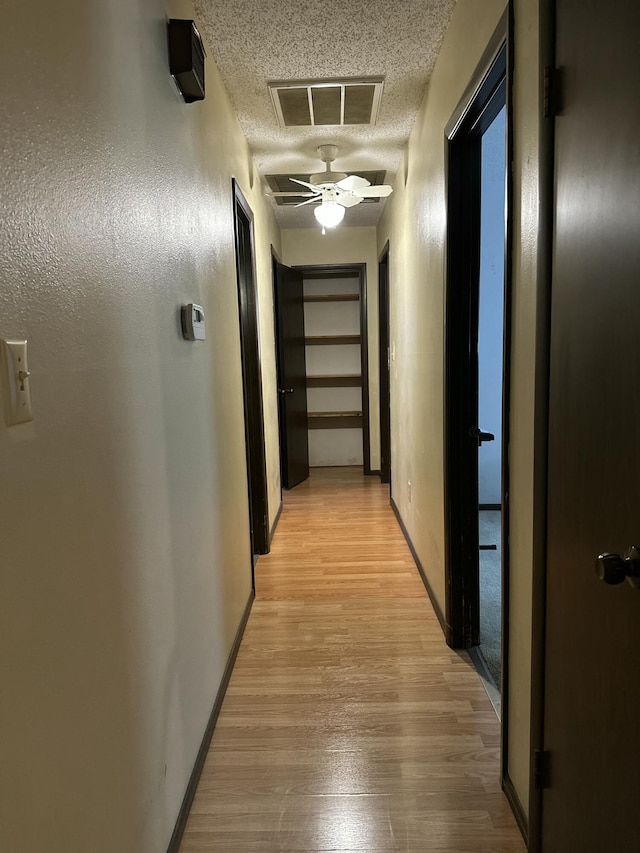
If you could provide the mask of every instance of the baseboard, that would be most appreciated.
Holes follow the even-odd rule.
[[[192,771],[168,848],[166,853],[178,853],[193,801],[222,704],[233,669],[240,645],[255,597],[253,590],[250,595],[238,628],[223,675]]]
[[[373,476],[379,476],[381,475],[381,471],[378,469],[372,469],[367,472],[367,474]]]
[[[519,797],[511,780],[507,773],[502,780],[502,788],[506,796],[514,815],[528,850],[529,836],[529,830],[528,819]]]
[[[283,508],[283,501],[281,500],[276,516],[270,530],[269,535],[269,546],[270,546],[278,524]]]
[[[430,585],[425,571],[418,556],[396,504],[392,497],[390,503],[418,569],[429,598],[435,613],[439,621],[448,645],[450,642],[450,630],[443,613]]]

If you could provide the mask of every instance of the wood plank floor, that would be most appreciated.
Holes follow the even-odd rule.
[[[276,853],[356,853],[445,851],[451,853],[521,853],[526,850],[499,784],[499,723],[468,656],[448,649],[390,505],[388,488],[356,469],[313,469],[311,479],[283,496],[285,503],[270,555],[259,559],[256,569],[256,598],[216,728],[181,847],[181,853]]]

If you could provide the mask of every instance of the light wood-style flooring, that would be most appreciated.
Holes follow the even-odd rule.
[[[314,469],[309,480],[284,495],[284,508],[269,556],[260,558],[256,567],[256,598],[221,711],[181,847],[181,853],[320,853],[426,853],[523,853],[525,847],[499,783],[499,722],[468,656],[448,649],[408,548],[389,504],[389,489],[357,469]]]

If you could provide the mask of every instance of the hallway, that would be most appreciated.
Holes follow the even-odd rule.
[[[181,853],[222,851],[310,853],[318,851],[489,853],[520,853],[525,847],[499,783],[499,723],[468,656],[451,651],[446,645],[409,550],[389,504],[388,487],[357,469],[313,469],[309,480],[284,496],[284,508],[269,556],[261,557],[256,568],[256,598],[217,725],[181,846]]]

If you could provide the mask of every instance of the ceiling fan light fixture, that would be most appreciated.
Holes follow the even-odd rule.
[[[314,209],[314,214],[316,219],[323,227],[330,228],[336,227],[343,220],[345,213],[345,207],[334,201],[324,201],[319,206]]]

